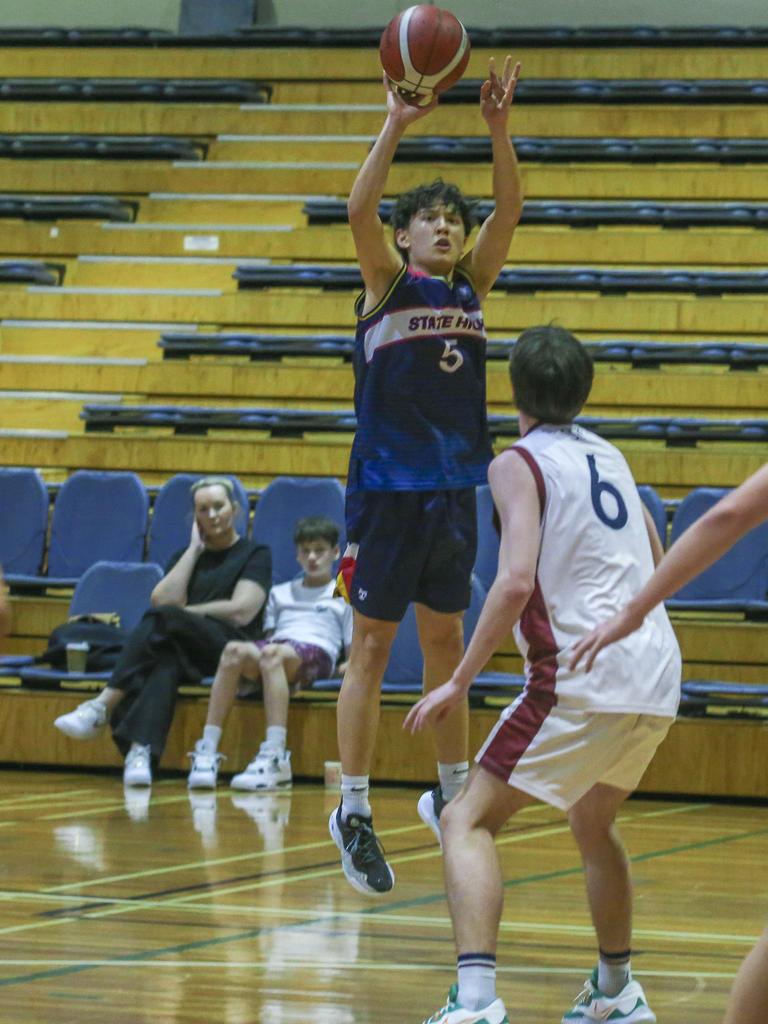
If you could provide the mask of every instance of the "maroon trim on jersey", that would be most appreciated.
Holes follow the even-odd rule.
[[[530,469],[534,478],[536,485],[539,499],[540,513],[540,517],[543,517],[546,500],[546,487],[542,472],[535,458],[523,445],[515,444],[510,449],[522,457]]]
[[[528,645],[526,664],[526,689],[522,698],[508,717],[501,720],[479,763],[490,772],[507,781],[519,761],[541,728],[551,709],[558,702],[555,690],[558,652],[538,578],[536,578],[533,592],[520,618],[520,630]],[[536,482],[541,514],[543,515],[546,499],[546,489],[543,475],[533,455],[523,446],[514,445],[510,450],[517,452],[527,462]]]

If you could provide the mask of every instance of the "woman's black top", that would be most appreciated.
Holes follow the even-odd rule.
[[[267,546],[239,538],[233,546],[221,551],[205,549],[198,558],[187,585],[187,604],[196,605],[214,601],[230,599],[239,580],[244,579],[258,583],[267,594],[271,585],[272,569],[271,552]],[[258,638],[262,635],[264,604],[257,614],[241,631],[251,637]],[[181,549],[172,556],[167,566],[166,573],[170,571],[187,549]]]

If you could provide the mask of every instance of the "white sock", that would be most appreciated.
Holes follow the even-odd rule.
[[[281,754],[285,752],[287,733],[286,727],[273,725],[267,727],[266,733],[266,737],[261,747]]]
[[[598,967],[598,988],[605,995],[611,997],[617,996],[629,981],[631,977],[631,968],[630,951],[614,954],[606,954],[600,951]]]
[[[438,762],[438,775],[443,798],[447,801],[451,800],[459,791],[468,778],[469,766],[468,761],[453,763],[442,763]]]
[[[214,725],[205,724],[202,739],[203,747],[208,754],[216,754],[222,733],[222,728]]]
[[[485,953],[475,954],[461,954],[458,958],[458,982],[459,986],[458,997],[459,1004],[464,1008],[473,1012],[484,1009],[496,1000],[496,959],[494,955]]]
[[[342,806],[342,819],[346,820],[350,815],[357,815],[363,817],[371,817],[371,810],[369,802],[369,776],[351,776],[342,773],[341,782]]]

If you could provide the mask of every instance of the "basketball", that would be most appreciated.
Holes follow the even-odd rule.
[[[430,5],[422,4],[407,8],[391,20],[382,34],[380,45],[380,57],[383,69],[398,92],[410,105],[427,106],[432,100],[434,95],[446,90],[460,78],[467,66],[470,54],[470,43],[464,26],[450,11]]]

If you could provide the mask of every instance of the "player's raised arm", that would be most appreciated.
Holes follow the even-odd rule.
[[[593,630],[574,647],[569,667],[574,668],[586,657],[585,666],[588,671],[600,650],[630,634],[641,626],[647,614],[659,603],[670,596],[719,558],[743,536],[768,518],[768,464],[714,506],[681,535],[668,551],[647,583],[620,613]]]
[[[391,88],[385,75],[384,80],[387,91],[387,116],[381,132],[358,173],[348,200],[348,215],[363,279],[370,301],[378,301],[386,292],[403,261],[394,246],[387,238],[378,211],[393,158],[399,142],[408,126],[434,109],[436,100],[424,107],[411,106]]]
[[[488,126],[492,141],[494,210],[481,227],[474,247],[462,262],[471,275],[478,294],[482,298],[489,292],[505,263],[513,234],[521,215],[523,206],[523,189],[518,163],[508,131],[508,116],[521,68],[519,63],[512,65],[512,58],[508,55],[505,60],[501,77],[497,74],[493,57],[490,62],[488,79],[483,83],[480,95],[481,113]]]

